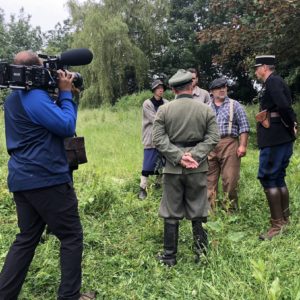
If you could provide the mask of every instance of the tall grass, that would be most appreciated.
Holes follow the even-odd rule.
[[[299,200],[300,164],[298,140],[295,145],[294,154],[288,170],[287,181],[290,189],[292,214],[291,223],[286,233],[275,238],[270,242],[260,242],[257,235],[268,226],[269,213],[263,192],[256,178],[258,163],[258,153],[255,143],[254,117],[256,107],[247,107],[247,111],[253,130],[247,155],[242,161],[239,195],[240,201],[240,212],[229,215],[220,209],[210,217],[207,227],[209,233],[210,245],[208,256],[197,266],[193,261],[191,224],[187,221],[181,221],[178,258],[178,264],[172,268],[163,267],[155,260],[155,256],[162,248],[163,222],[157,215],[161,192],[151,185],[149,191],[149,197],[144,201],[139,201],[136,196],[138,189],[142,160],[141,129],[141,108],[132,106],[130,109],[112,108],[79,111],[77,134],[85,136],[88,160],[88,164],[82,165],[75,173],[75,185],[78,197],[84,232],[83,290],[97,290],[99,295],[98,299],[244,299],[300,299],[300,225],[299,218],[300,204]],[[38,247],[21,294],[20,299],[55,299],[59,280],[59,243],[55,237],[47,236],[45,242]],[[3,262],[17,229],[15,210],[12,199],[6,188],[7,158],[5,147],[2,113],[0,120],[0,207],[1,211],[0,250],[0,266]]]

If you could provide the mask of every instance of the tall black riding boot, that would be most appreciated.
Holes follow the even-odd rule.
[[[281,196],[281,192],[279,188],[278,187],[275,187],[271,188],[265,189],[265,193],[267,198],[270,210],[271,216],[271,226],[269,230],[264,234],[262,234],[258,237],[262,240],[270,240],[275,236],[281,233],[284,225],[283,213],[282,209]]]
[[[170,267],[174,266],[177,262],[176,259],[178,240],[179,223],[177,220],[173,220],[165,219],[164,224],[164,252],[163,254],[158,256],[157,259],[164,264]]]
[[[289,222],[290,211],[289,208],[289,192],[286,186],[285,187],[281,187],[279,188],[281,195],[281,205],[282,209],[283,217],[285,224],[288,224]]]
[[[192,226],[194,242],[195,260],[196,264],[197,263],[199,262],[202,255],[206,255],[208,246],[208,238],[207,231],[203,228],[202,223],[202,219],[197,219],[192,221]]]

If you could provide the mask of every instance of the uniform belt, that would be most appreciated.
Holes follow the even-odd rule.
[[[176,145],[178,147],[184,147],[182,148],[189,147],[193,147],[197,145],[200,141],[192,141],[190,142],[172,142],[172,144]]]
[[[270,117],[280,117],[280,114],[277,112],[270,112]]]

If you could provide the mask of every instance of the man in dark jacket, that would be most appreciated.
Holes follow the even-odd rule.
[[[62,300],[93,299],[93,294],[80,295],[81,279],[81,266],[83,242],[82,229],[78,212],[78,203],[72,184],[64,146],[64,138],[73,136],[75,131],[77,114],[77,106],[72,100],[71,90],[74,74],[58,70],[59,99],[57,103],[52,100],[46,91],[40,89],[24,90],[15,90],[8,96],[4,104],[6,140],[7,150],[10,156],[8,164],[8,186],[13,195],[17,211],[19,231],[8,253],[0,277],[0,299],[17,299],[36,249],[46,224],[54,235],[60,240],[61,283],[58,292],[58,299]],[[42,65],[39,57],[31,51],[22,51],[16,55],[14,63],[20,65]]]
[[[289,88],[280,76],[274,74],[275,68],[275,56],[272,55],[256,56],[255,71],[257,78],[263,82],[263,87],[260,99],[260,110],[266,112],[268,123],[264,122],[258,123],[257,130],[258,145],[260,150],[258,178],[263,186],[269,206],[271,215],[271,228],[264,234],[259,235],[261,240],[271,239],[282,231],[283,227],[288,223],[289,215],[289,193],[285,181],[286,169],[288,166],[290,158],[293,152],[293,144],[296,134],[296,116],[291,106],[292,100]]]

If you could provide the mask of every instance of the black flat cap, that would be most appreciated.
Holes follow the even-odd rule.
[[[227,86],[228,84],[227,80],[223,77],[219,78],[218,78],[212,81],[209,87],[210,91],[211,90],[222,87]]]

